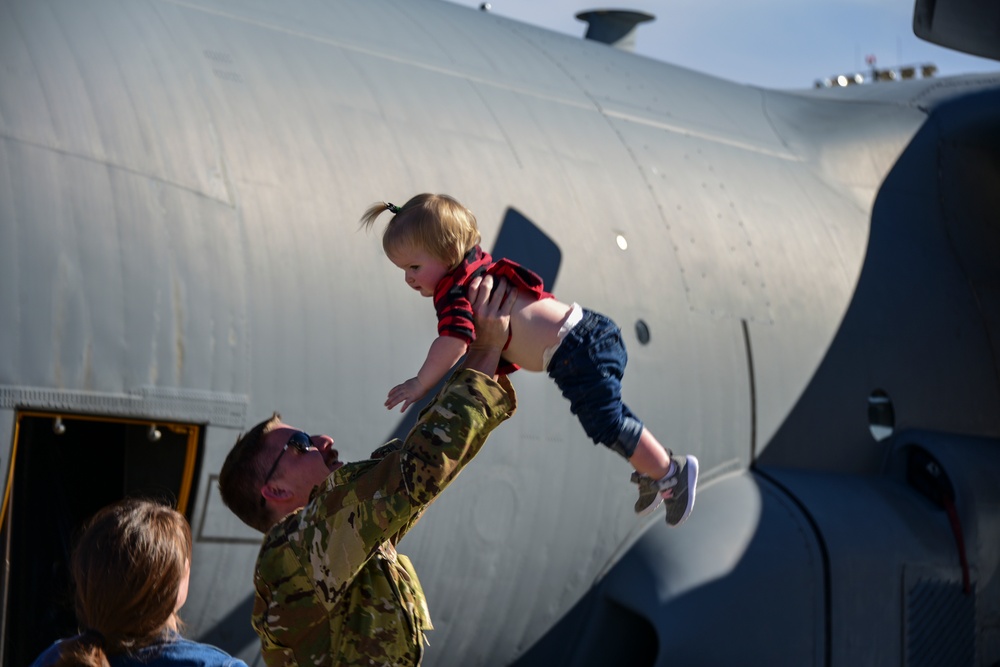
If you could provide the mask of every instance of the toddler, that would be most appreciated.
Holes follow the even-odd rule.
[[[479,246],[481,239],[473,213],[449,195],[417,194],[401,207],[382,202],[371,205],[360,222],[368,230],[385,210],[393,214],[383,234],[383,248],[390,261],[404,271],[406,283],[425,297],[432,297],[438,320],[438,334],[416,376],[390,389],[385,405],[389,410],[400,404],[402,412],[426,394],[464,355],[475,334],[472,310],[466,295],[467,282],[485,273],[506,279],[518,289],[510,321],[510,337],[497,373],[506,374],[521,368],[537,372],[546,371],[564,394],[589,437],[626,458],[634,469],[631,480],[639,485],[639,499],[634,506],[637,514],[649,514],[665,500],[667,525],[677,526],[688,517],[694,505],[699,463],[694,456],[678,456],[663,447],[621,399],[621,382],[627,358],[619,327],[610,318],[575,304],[564,304],[545,291],[541,279],[533,272],[507,259],[494,260]]]

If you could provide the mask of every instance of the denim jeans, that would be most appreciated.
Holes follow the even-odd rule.
[[[602,444],[628,459],[634,452],[644,425],[621,400],[621,383],[628,356],[618,327],[610,318],[584,308],[584,318],[568,332],[553,356],[547,370],[571,405],[571,412],[577,416],[588,436],[596,443]]]

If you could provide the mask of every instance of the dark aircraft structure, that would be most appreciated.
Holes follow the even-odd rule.
[[[990,666],[1000,664],[1000,72],[827,89],[767,90],[710,77],[588,39],[562,35],[439,0],[0,0],[0,545],[0,652],[4,666],[26,666],[54,639],[75,632],[66,562],[77,528],[95,509],[126,495],[167,497],[190,518],[195,540],[186,634],[262,665],[250,620],[253,566],[261,539],[221,504],[216,476],[238,434],[278,409],[287,422],[334,437],[343,459],[357,459],[408,428],[416,414],[385,411],[386,391],[415,372],[435,331],[433,307],[412,292],[358,219],[372,201],[402,202],[421,191],[452,194],[476,213],[486,249],[533,267],[559,298],[605,312],[621,324],[630,355],[624,398],[665,445],[702,461],[697,504],[684,526],[668,530],[661,512],[638,519],[628,463],[591,443],[546,375],[516,372],[519,409],[401,545],[419,571],[435,626],[425,658],[427,667],[595,665]],[[995,1],[917,0],[914,27],[926,39],[997,59],[1000,31]]]

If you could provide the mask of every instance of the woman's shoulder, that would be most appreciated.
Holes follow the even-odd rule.
[[[181,665],[193,667],[247,667],[245,662],[212,645],[198,642],[177,636],[170,641],[145,648],[131,660],[111,660],[112,667],[129,667],[140,664],[146,667],[170,667],[176,665]]]
[[[57,640],[44,651],[31,663],[30,667],[47,667],[55,662],[59,655],[64,638]]]
[[[109,656],[109,661],[112,667],[173,667],[180,665],[187,667],[247,667],[245,662],[212,645],[193,641],[173,634],[167,641],[142,648],[135,655],[123,655]],[[64,642],[76,637],[56,641],[37,657],[30,667],[49,667],[58,659]]]

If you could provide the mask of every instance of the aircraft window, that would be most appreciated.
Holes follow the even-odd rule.
[[[648,326],[643,319],[638,319],[635,325],[636,335],[639,342],[644,345],[648,344],[650,340],[650,332]]]
[[[56,638],[72,635],[76,628],[72,605],[68,567],[69,554],[81,523],[99,508],[124,497],[145,496],[171,503],[188,516],[198,464],[200,428],[196,425],[103,416],[25,412],[18,413],[14,436],[14,454],[0,521],[0,536],[10,557],[0,571],[7,586],[4,597],[3,664],[27,664]]]
[[[878,442],[890,437],[894,430],[894,410],[892,402],[887,393],[880,389],[876,389],[870,395],[868,401],[868,416],[870,431],[874,439]]]

